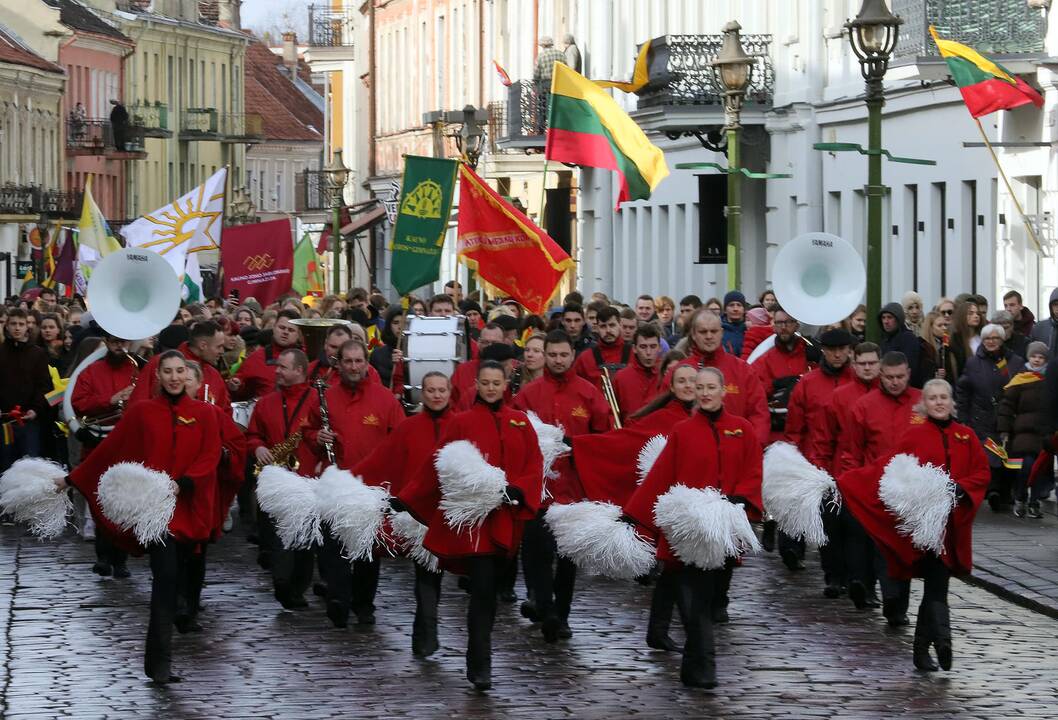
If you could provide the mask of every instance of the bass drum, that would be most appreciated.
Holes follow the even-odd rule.
[[[403,352],[407,365],[405,389],[412,403],[419,403],[421,399],[422,378],[429,372],[441,372],[450,378],[459,363],[467,358],[467,346],[464,317],[458,314],[451,317],[409,316],[407,329],[403,333]]]

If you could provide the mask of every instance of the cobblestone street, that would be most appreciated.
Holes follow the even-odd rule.
[[[742,717],[1051,717],[1058,649],[1054,620],[957,581],[951,585],[956,658],[954,671],[923,676],[911,669],[911,630],[889,631],[876,611],[858,612],[845,600],[824,600],[814,553],[808,571],[791,575],[774,555],[752,558],[734,577],[730,625],[718,627],[717,646],[720,686],[713,694],[684,689],[678,681],[679,657],[648,650],[642,640],[650,591],[637,585],[593,579],[581,582],[571,622],[575,636],[564,644],[548,646],[512,606],[500,606],[494,645],[494,690],[485,696],[470,689],[464,678],[463,595],[447,577],[442,605],[441,651],[430,660],[414,660],[409,649],[413,605],[410,566],[404,561],[384,562],[375,629],[332,630],[316,598],[305,612],[282,612],[272,598],[268,578],[253,562],[255,549],[237,531],[211,550],[201,634],[176,637],[174,669],[185,682],[162,689],[151,686],[141,674],[149,584],[145,561],[133,560],[131,581],[101,579],[91,573],[92,545],[72,538],[41,544],[7,525],[0,530],[4,572],[0,585],[0,627],[4,717],[328,718],[455,717],[485,718]]]

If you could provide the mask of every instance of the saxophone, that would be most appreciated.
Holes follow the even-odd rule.
[[[253,473],[255,477],[263,470],[266,465],[277,465],[285,467],[290,470],[296,470],[299,464],[294,453],[302,439],[302,433],[300,430],[286,439],[269,448],[269,450],[273,458],[271,463],[264,463],[260,460],[256,461]]]

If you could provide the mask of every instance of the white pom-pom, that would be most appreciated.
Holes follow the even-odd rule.
[[[725,496],[714,488],[692,489],[682,485],[676,485],[657,499],[654,510],[655,521],[676,555],[684,562],[705,569],[721,568],[728,557],[738,557],[746,553],[760,551],[760,546],[742,506],[729,502]]]
[[[529,411],[527,415],[536,433],[543,458],[544,478],[554,479],[555,475],[552,468],[555,461],[562,455],[569,452],[570,448],[563,440],[565,433],[562,425],[554,425],[543,422],[536,413]]]
[[[475,528],[481,525],[489,514],[504,502],[507,483],[506,474],[501,469],[487,463],[478,448],[468,441],[458,440],[447,444],[436,453],[435,462],[442,497],[440,505],[449,526],[458,531]]]
[[[389,496],[385,489],[364,484],[362,479],[331,465],[323,473],[316,484],[317,505],[322,522],[326,523],[335,537],[342,545],[346,556],[351,560],[369,560],[382,530],[384,517],[389,508]]]
[[[771,445],[764,454],[762,492],[764,507],[774,517],[779,529],[789,536],[820,546],[825,545],[827,541],[822,518],[822,504],[828,501],[839,502],[835,480],[825,471],[811,464],[794,445],[782,441]]]
[[[168,528],[173,516],[176,504],[177,483],[165,473],[153,470],[134,462],[123,462],[110,467],[100,478],[97,493],[102,511],[115,525],[124,530],[132,530],[139,543],[145,546],[164,540],[169,534]]]
[[[390,526],[399,547],[411,557],[413,561],[431,572],[438,572],[439,568],[437,557],[424,548],[423,541],[428,530],[427,526],[420,523],[411,515],[407,512],[396,512],[390,518]]]
[[[61,534],[66,525],[66,517],[72,506],[68,493],[57,488],[56,481],[66,477],[66,470],[56,463],[42,458],[23,458],[14,462],[12,466],[0,476],[0,506],[5,514],[10,514],[17,523],[26,525],[32,534],[44,539],[56,537]]]
[[[944,541],[948,518],[956,502],[956,486],[944,470],[930,464],[920,465],[917,459],[907,454],[897,454],[887,465],[882,475],[879,486],[879,498],[888,510],[899,519],[898,530],[902,535],[909,536],[915,548],[941,554],[944,548]]]
[[[656,553],[653,545],[638,535],[632,526],[620,520],[621,508],[611,503],[584,501],[570,504],[553,504],[544,516],[554,536],[559,554],[570,559],[580,568],[587,572],[617,579],[632,579],[648,573],[655,564]]]
[[[656,461],[667,444],[667,437],[659,434],[652,437],[645,443],[638,454],[637,463],[637,484],[641,484],[649,473]]]
[[[320,519],[314,480],[297,474],[279,466],[269,465],[262,470],[257,481],[256,495],[261,509],[274,519],[277,535],[286,549],[303,549],[322,542]]]

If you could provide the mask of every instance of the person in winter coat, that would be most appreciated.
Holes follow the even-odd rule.
[[[921,388],[926,378],[922,370],[922,357],[920,340],[906,325],[903,305],[894,302],[884,306],[878,316],[878,322],[882,330],[882,338],[880,346],[882,356],[891,351],[901,352],[907,358],[911,374],[910,385],[916,388]]]
[[[1049,317],[1036,322],[1030,335],[1031,340],[1045,343],[1052,358],[1058,358],[1058,333],[1056,329],[1058,325],[1058,287],[1051,292],[1048,303]]]
[[[723,333],[722,346],[726,352],[740,358],[742,351],[742,344],[747,328],[746,319],[746,300],[744,294],[736,290],[731,290],[724,297],[724,306],[722,318]]]
[[[1023,359],[1006,350],[1003,346],[1005,332],[1000,325],[989,324],[981,331],[982,342],[974,356],[969,358],[956,386],[956,403],[960,419],[972,428],[982,442],[990,439],[994,442],[999,442],[999,434],[997,430],[996,407],[1002,396],[1003,390],[1011,378],[1024,363]],[[986,497],[992,510],[998,512],[1010,505],[1011,475],[996,455],[990,454],[988,458],[992,473],[992,480]]]
[[[1048,359],[1046,344],[1034,341],[1028,348],[1028,361],[1021,371],[1015,375],[1005,387],[997,409],[997,430],[1010,458],[1020,460],[1023,464],[1017,472],[1014,488],[1014,516],[1041,519],[1040,500],[1050,492],[1052,482],[1049,477],[1045,483],[1039,480],[1029,488],[1028,479],[1033,466],[1049,437],[1045,432],[1047,411],[1044,378]]]

